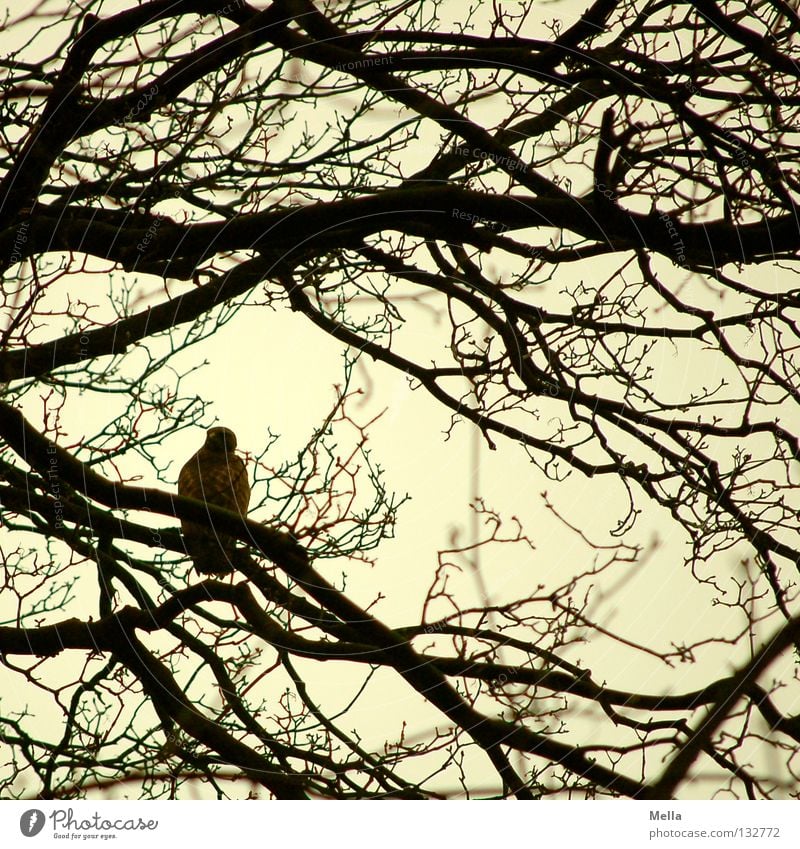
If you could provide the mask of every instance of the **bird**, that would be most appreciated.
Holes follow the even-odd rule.
[[[239,513],[243,518],[246,514],[250,498],[250,486],[245,462],[235,454],[237,440],[233,431],[225,427],[212,427],[208,430],[203,446],[185,463],[180,472],[178,482],[178,494]],[[220,574],[232,572],[236,554],[235,538],[223,532],[216,532],[212,518],[206,526],[187,520],[181,520],[181,529],[187,554],[191,557],[197,572],[201,574]]]

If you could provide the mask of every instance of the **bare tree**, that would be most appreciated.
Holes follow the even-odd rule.
[[[329,797],[543,796],[667,798],[695,793],[757,798],[797,796],[800,713],[795,662],[800,642],[798,599],[798,307],[798,15],[791,4],[776,0],[737,4],[599,0],[543,26],[532,4],[464,7],[460,2],[141,2],[64,2],[9,10],[4,34],[0,254],[3,279],[0,426],[3,696],[0,700],[1,795],[73,798],[126,787],[142,797],[178,797],[204,789],[222,796]],[[391,494],[352,401],[359,367],[374,360],[401,374],[500,452],[517,451],[517,474],[546,489],[540,520],[570,536],[583,556],[564,559],[556,581],[535,581],[496,604],[491,572],[481,571],[482,601],[461,592],[454,575],[490,554],[511,567],[537,544],[532,529],[475,500],[477,538],[431,554],[420,620],[398,625],[390,597],[359,605],[347,585],[323,578],[322,564],[378,563],[387,537],[403,533],[402,497]],[[286,457],[271,434],[249,459],[255,476],[250,519],[173,494],[177,470],[162,451],[185,429],[213,422],[205,401],[183,388],[227,325],[239,324],[251,307],[303,318],[350,353],[339,396],[296,454]],[[652,588],[664,612],[686,603],[670,586],[691,574],[701,611],[726,610],[728,630],[712,635],[628,633],[602,614],[603,604],[650,556],[636,540],[646,515],[672,540],[662,582]],[[205,523],[241,541],[233,580],[198,580],[185,554],[176,519]],[[603,539],[557,504],[554,493],[577,482],[605,504]],[[376,690],[409,698],[408,725],[382,727]],[[334,681],[352,684],[353,700],[342,707]]]

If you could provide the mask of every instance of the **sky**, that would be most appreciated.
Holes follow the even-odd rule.
[[[400,508],[394,535],[374,552],[374,565],[334,558],[316,563],[321,572],[336,583],[345,583],[351,597],[394,627],[420,622],[427,589],[446,573],[449,589],[462,607],[542,596],[576,578],[576,596],[595,584],[588,612],[594,620],[657,653],[673,650],[675,642],[692,643],[735,634],[744,626],[739,611],[713,602],[719,591],[694,579],[682,561],[687,552],[686,540],[661,508],[648,506],[621,541],[610,533],[627,509],[620,486],[608,478],[590,480],[574,473],[564,482],[549,481],[516,446],[500,438],[492,451],[470,423],[460,422],[451,430],[450,414],[420,389],[413,390],[404,376],[362,356],[353,372],[350,390],[360,392],[349,409],[357,424],[371,422],[368,445],[391,490],[411,499]],[[274,433],[280,436],[268,455],[275,464],[294,455],[330,408],[344,377],[344,347],[289,310],[247,306],[208,341],[177,356],[173,365],[177,370],[208,362],[182,381],[182,392],[208,403],[205,425],[220,423],[236,431],[240,450],[250,456],[262,453]],[[564,649],[564,658],[601,672],[610,687],[648,692],[689,690],[708,681],[709,669],[730,670],[745,659],[750,644],[698,647],[695,663],[681,663],[673,668],[614,639],[590,639],[588,627]],[[387,674],[355,716],[377,746],[390,728],[396,729],[420,703]],[[142,485],[174,487],[181,464],[202,444],[205,429],[198,427],[167,438],[153,450],[160,464],[169,465],[162,482],[140,457],[124,456],[117,462],[123,477],[139,476]],[[104,422],[120,399],[72,392],[62,415],[72,440]],[[445,349],[447,330],[426,307],[407,305],[402,341],[413,351]],[[680,361],[663,352],[657,364],[664,391],[684,389],[698,378],[697,360]],[[559,271],[541,297],[555,299],[560,286],[581,277],[591,280],[613,271],[614,261],[592,260]],[[308,663],[316,686],[335,700],[348,701],[341,670]],[[68,281],[69,292],[97,302],[99,318],[110,308],[94,276],[79,276]],[[562,16],[566,23],[582,3],[552,2],[536,6],[543,20]],[[744,576],[741,548],[722,555],[730,589]],[[502,519],[498,541],[467,552],[457,551],[488,538],[496,530],[489,515],[475,516],[475,499]],[[427,610],[428,620],[453,612],[443,597]],[[344,425],[337,433],[343,455],[352,443],[354,431]],[[620,562],[595,577],[593,573],[638,548],[636,562]],[[162,282],[139,277],[141,291],[157,292]],[[454,18],[460,16],[458,0],[447,0],[442,8]],[[33,419],[39,400],[32,395],[24,406]],[[270,522],[268,502],[252,518]],[[169,382],[169,370],[164,370],[152,380]],[[42,327],[40,334],[48,339],[57,328]],[[163,342],[155,342],[150,350],[166,350]],[[172,283],[176,292],[190,284]],[[66,298],[67,287],[52,296]]]

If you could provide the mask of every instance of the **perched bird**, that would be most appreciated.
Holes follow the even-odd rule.
[[[229,428],[213,427],[208,430],[205,442],[198,452],[191,457],[181,470],[178,482],[178,494],[189,497],[245,515],[250,500],[250,487],[244,461],[234,454],[237,442],[235,434]],[[232,571],[235,554],[235,539],[224,532],[216,532],[211,519],[208,526],[182,519],[181,525],[186,551],[192,559],[196,570],[202,574],[224,573]]]

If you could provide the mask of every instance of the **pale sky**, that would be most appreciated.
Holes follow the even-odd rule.
[[[543,597],[575,576],[592,572],[610,558],[615,539],[609,534],[627,509],[620,485],[609,478],[589,480],[574,472],[566,482],[548,481],[517,446],[497,436],[497,450],[491,452],[470,424],[462,422],[446,437],[451,414],[421,390],[411,391],[404,376],[362,357],[350,389],[364,389],[365,397],[350,408],[358,423],[366,423],[385,410],[371,428],[369,444],[391,490],[412,496],[399,512],[395,538],[380,545],[373,568],[335,558],[315,565],[333,582],[346,572],[348,593],[363,607],[384,596],[370,611],[393,627],[419,623],[426,592],[439,564],[439,551],[475,543],[490,531],[485,525],[475,526],[469,504],[476,495],[504,519],[500,536],[514,536],[517,521],[533,547],[521,542],[489,545],[480,550],[480,580],[463,555],[448,557],[449,588],[462,607],[481,604],[481,586],[486,586],[490,605],[534,595]],[[275,464],[298,449],[329,409],[342,378],[342,346],[287,309],[245,308],[209,342],[178,355],[176,368],[208,360],[206,367],[184,381],[183,392],[200,396],[210,403],[208,426],[216,420],[236,431],[241,451],[256,455],[266,446],[268,429],[282,436],[270,454]],[[636,563],[618,565],[596,578],[585,577],[576,583],[576,598],[596,582],[588,612],[596,622],[657,652],[671,651],[673,642],[689,643],[737,633],[744,625],[740,610],[711,604],[718,591],[695,580],[683,564],[687,543],[664,510],[643,504],[643,512],[622,541],[642,551]],[[726,673],[747,658],[748,645],[699,648],[693,662],[669,669],[659,660],[604,637],[582,642],[589,628],[562,656],[589,669],[611,687],[644,692],[688,691]],[[370,744],[377,746],[399,733],[401,722],[412,715],[420,727],[439,721],[397,677],[382,672],[381,683],[352,714]],[[700,378],[709,383],[722,375],[710,356],[698,370],[698,359],[679,359],[664,348],[656,361],[661,389],[666,393],[685,388]],[[408,319],[400,341],[414,351],[445,350],[449,331],[423,307],[403,307]],[[63,415],[74,439],[106,420],[118,398],[69,393]],[[364,675],[356,669],[351,691],[342,686],[343,666],[298,661],[317,692],[346,704]],[[551,283],[537,291],[547,307],[555,302],[561,284],[609,275],[620,260],[590,260],[559,270]],[[198,429],[166,439],[157,452],[162,461],[172,460],[169,477],[174,484],[181,464],[201,445],[205,431]],[[732,548],[716,564],[731,590],[743,574],[742,548]],[[541,19],[563,18],[565,28],[583,3],[569,1],[536,5]],[[94,277],[70,280],[69,289],[99,304],[99,317],[108,307]],[[138,457],[123,457],[118,464],[124,475],[140,474],[142,485],[164,486]],[[776,701],[786,713],[800,711],[800,694],[780,694]],[[544,492],[559,514],[601,549],[594,549],[546,508]],[[456,19],[463,5],[456,0],[445,0],[443,10]],[[34,393],[24,406],[35,425],[38,399]],[[764,268],[760,273],[775,274],[776,286],[790,285],[780,270]],[[453,612],[442,602],[430,610],[438,617]],[[58,327],[41,329],[43,339],[58,335]],[[267,506],[252,517],[269,522]],[[79,597],[69,615],[81,615]],[[526,35],[543,38],[547,31],[530,31]],[[553,412],[542,402],[543,420]],[[152,380],[170,380],[166,370]],[[698,796],[708,794],[704,785],[695,789]],[[168,527],[171,521],[160,518],[154,523]],[[343,447],[352,435],[342,430]],[[152,278],[143,288],[161,286]]]

